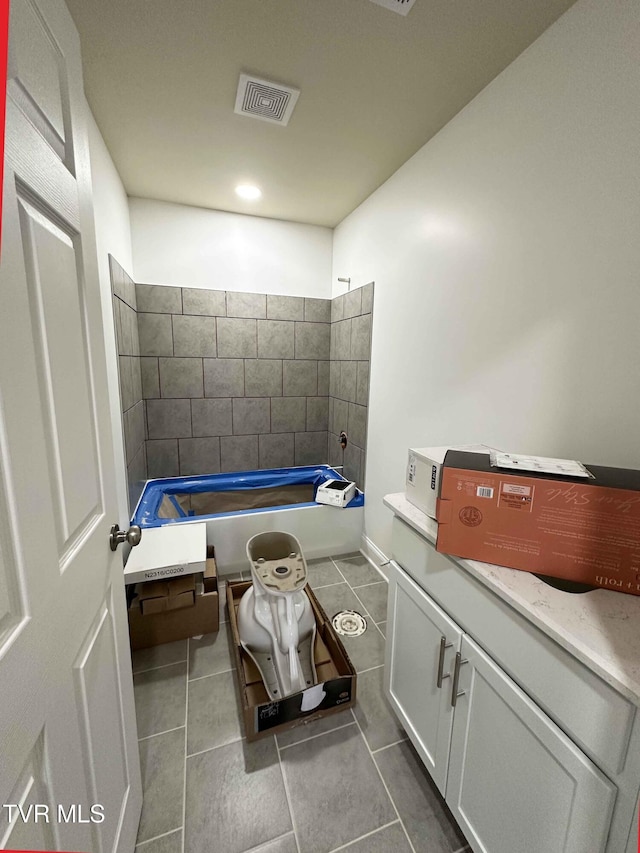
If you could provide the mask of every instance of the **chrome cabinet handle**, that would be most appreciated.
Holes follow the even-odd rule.
[[[445,650],[453,645],[452,643],[448,643],[445,636],[442,636],[440,642],[439,658],[437,676],[437,688],[441,688],[443,680],[450,677],[450,673],[444,674],[443,673]]]
[[[468,659],[462,658],[461,652],[457,652],[455,658],[454,671],[452,684],[451,705],[454,709],[456,706],[458,697],[465,695],[466,691],[458,691],[460,669],[461,665],[468,663]]]

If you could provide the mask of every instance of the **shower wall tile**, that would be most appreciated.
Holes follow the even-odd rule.
[[[182,313],[182,301],[181,288],[175,287],[140,284],[136,284],[135,288],[137,303],[137,311],[142,312],[168,314],[178,314]]]
[[[144,356],[140,358],[142,386],[142,395],[144,399],[150,399],[160,397],[158,357],[148,357]]]
[[[135,355],[134,329],[136,322],[136,312],[127,304],[120,300],[118,304],[120,319],[120,331],[121,335],[120,339],[119,354],[132,356]]]
[[[146,400],[148,431],[148,439],[156,439],[190,437],[192,433],[191,420],[191,401],[187,399],[156,399],[158,400]]]
[[[344,318],[349,318],[359,316],[362,312],[362,288],[357,288],[344,294]]]
[[[361,405],[367,406],[369,397],[369,361],[362,361],[357,363],[357,373],[356,396],[355,402]]]
[[[344,466],[343,473],[346,479],[351,480],[359,484],[360,488],[364,488],[364,482],[362,466],[363,450],[350,442],[344,452],[343,463]]]
[[[244,359],[219,359],[204,359],[204,377],[205,397],[244,397]]]
[[[201,358],[173,358],[159,357],[160,392],[162,398],[196,398],[204,396],[203,372],[203,363]]]
[[[131,462],[127,467],[127,478],[128,488],[129,506],[133,511],[138,501],[148,475],[147,474],[146,448],[144,443],[143,443]]]
[[[141,359],[139,356],[131,359],[132,392],[133,396],[133,403],[143,400],[141,369]]]
[[[127,464],[129,464],[138,452],[145,439],[144,401],[140,400],[127,411],[124,414],[124,422],[126,457]]]
[[[374,283],[344,293],[332,300],[328,422],[329,426],[329,464],[344,466],[343,474],[364,489],[366,462],[366,447],[371,341],[371,329],[374,294]],[[339,435],[341,431],[347,432],[347,446],[344,452],[340,446]]]
[[[283,373],[282,360],[258,359],[244,361],[245,369],[245,393],[247,397],[270,396],[282,396],[283,380]]]
[[[270,422],[270,398],[249,398],[234,398],[233,403],[233,435],[244,435],[269,433],[271,429]]]
[[[371,321],[371,315],[367,314],[353,319],[351,329],[351,359],[356,360],[368,360],[370,356],[371,342],[370,344]]]
[[[305,319],[305,309],[304,300],[298,297],[290,296],[267,295],[267,318],[275,320],[285,320],[292,321]]]
[[[327,432],[326,431],[295,433],[295,466],[317,464],[318,459],[327,459]]]
[[[345,294],[340,295],[331,300],[331,323],[333,323],[344,319],[344,300]]]
[[[282,433],[280,434],[265,434],[259,436],[259,465],[260,469],[290,467],[294,465],[294,433]]]
[[[294,358],[295,348],[295,323],[286,321],[272,320],[258,320],[257,324],[258,344],[258,359],[273,358],[290,359]]]
[[[356,396],[357,374],[357,369],[358,363],[354,361],[344,361],[340,363],[340,381],[338,395],[341,399],[346,400],[351,402],[355,402]]]
[[[339,393],[341,374],[341,362],[335,360],[331,360],[330,363],[329,388],[329,395],[332,397],[338,397]]]
[[[248,435],[244,436],[220,437],[221,467],[221,472],[228,472],[258,469],[259,465],[258,435]]]
[[[331,466],[343,466],[343,453],[340,445],[339,436],[329,431],[328,436],[328,461]]]
[[[184,288],[182,291],[182,310],[184,315],[226,316],[226,291],[220,291],[196,288]]]
[[[135,309],[131,309],[129,315],[129,321],[131,325],[131,334],[133,349],[133,355],[139,357],[141,353],[140,352],[139,334],[137,320],[137,312]]]
[[[109,255],[110,274],[112,295],[125,302],[136,310],[135,302],[131,298],[131,291],[127,284],[128,275],[112,256]],[[135,298],[135,286],[133,289],[133,295]]]
[[[331,345],[330,358],[338,360],[349,360],[351,357],[351,319],[346,319],[331,325]]]
[[[310,322],[331,323],[331,299],[304,298],[304,320]]]
[[[137,302],[134,282],[113,256],[109,257],[113,312],[121,405],[126,472],[130,512],[134,509],[147,476],[145,405],[142,388],[140,349],[137,319]]]
[[[137,321],[138,325],[140,353],[143,356],[173,356],[173,343],[171,314],[138,313]]]
[[[128,302],[126,294],[124,272],[113,256],[108,255],[109,264],[112,296],[126,302]]]
[[[361,448],[365,447],[366,443],[367,415],[367,407],[349,403],[348,422],[348,435],[351,441]]]
[[[361,288],[362,292],[362,303],[361,301],[362,314],[372,313],[373,309],[373,296],[374,284],[371,282]]]
[[[315,432],[320,431],[327,431],[328,427],[328,397],[306,397],[307,407],[307,411],[306,430]]]
[[[283,361],[283,394],[286,396],[317,396],[317,376],[318,372],[316,360]]]
[[[178,439],[163,439],[161,440],[147,440],[146,445],[148,476],[150,478],[179,476]]]
[[[333,433],[339,436],[342,431],[347,432],[348,428],[348,403],[339,399],[334,399],[333,414],[332,424],[330,424],[330,428]]]
[[[178,444],[180,471],[180,476],[187,476],[199,474],[212,474],[220,472],[220,437],[203,437],[196,438],[179,439]]]
[[[274,433],[293,432],[303,432],[306,428],[306,397],[276,397],[271,399],[271,431]]]
[[[304,322],[295,324],[295,359],[309,359],[324,360],[328,358],[330,354],[330,339],[331,329],[330,324],[324,323],[316,323]]]
[[[218,358],[257,358],[257,344],[256,319],[221,318],[217,318]]]
[[[121,300],[114,295],[112,295],[113,320],[114,324],[116,348],[116,352],[119,354],[122,348],[122,331],[120,313],[120,302]]]
[[[139,386],[146,402],[148,454],[153,476],[200,473],[219,469],[225,471],[290,465],[326,463],[332,367],[330,360],[332,300],[187,288],[166,288],[143,284],[136,292],[142,308],[135,331],[139,334],[143,354],[139,366],[127,363],[125,398],[128,403]],[[129,317],[120,305],[116,317],[120,336],[129,353],[138,349]]]
[[[318,396],[327,396],[329,392],[330,361],[318,361]]]
[[[212,399],[191,399],[192,425],[193,437],[206,437],[228,435],[233,435],[232,420],[232,400],[228,398]]]
[[[120,389],[121,403],[121,412],[126,412],[135,402],[133,397],[132,374],[131,363],[133,359],[128,356],[118,356],[119,368]]]
[[[201,357],[216,357],[217,353],[216,342],[216,319],[213,317],[177,315],[172,317],[174,356]]]
[[[265,319],[267,315],[266,308],[266,295],[262,294],[228,291],[226,296],[227,306],[227,317]]]

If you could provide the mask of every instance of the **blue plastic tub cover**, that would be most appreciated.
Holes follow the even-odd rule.
[[[310,484],[314,486],[313,493],[315,498],[318,486],[329,480],[344,480],[344,477],[328,465],[323,465],[238,472],[187,477],[161,478],[148,481],[139,500],[132,522],[142,527],[152,527],[179,522],[190,515],[183,510],[175,495],[246,490],[272,488],[282,486]],[[265,512],[280,508],[316,506],[315,502],[293,504],[197,516],[201,520],[210,517],[237,514],[241,512]],[[179,517],[175,518],[158,518],[158,511],[165,497],[172,503]],[[364,494],[357,489],[355,496],[346,508],[364,506]]]

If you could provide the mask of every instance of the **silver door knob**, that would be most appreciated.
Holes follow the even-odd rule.
[[[136,525],[132,525],[128,531],[120,530],[119,526],[116,522],[111,528],[109,538],[110,550],[115,551],[119,545],[126,541],[133,547],[137,546],[140,542],[142,537],[142,532],[140,527]]]

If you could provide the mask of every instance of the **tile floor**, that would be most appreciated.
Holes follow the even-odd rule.
[[[358,672],[357,706],[350,710],[250,744],[243,737],[223,595],[219,632],[134,653],[134,680],[144,796],[136,853],[328,853],[339,850],[356,853],[456,853],[470,849],[383,697],[384,634],[386,614],[387,584],[360,554],[309,562],[310,584],[329,616],[342,609],[355,609],[367,617],[369,629],[359,638],[345,638],[344,644]]]

